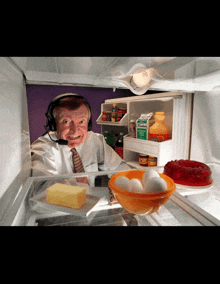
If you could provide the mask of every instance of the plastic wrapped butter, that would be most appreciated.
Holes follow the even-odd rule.
[[[82,205],[86,203],[86,188],[84,187],[74,186],[57,183],[52,186],[48,188],[47,187],[46,194],[47,202],[56,205],[58,205],[75,209],[79,209]]]

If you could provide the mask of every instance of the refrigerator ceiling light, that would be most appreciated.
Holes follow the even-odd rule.
[[[137,95],[143,95],[149,88],[154,82],[152,80],[154,70],[151,68],[147,69],[143,64],[139,63],[135,65],[125,74],[117,77],[115,80],[119,81],[126,85],[131,91],[133,93]]]
[[[139,70],[141,71],[136,71],[132,78],[132,79],[134,83],[135,84],[139,87],[142,87],[148,84],[149,83],[149,79],[151,79],[147,71],[148,70]]]

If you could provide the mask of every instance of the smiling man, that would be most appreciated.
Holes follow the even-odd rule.
[[[31,144],[32,158],[32,176],[53,175],[57,175],[68,174],[76,172],[77,165],[74,162],[74,155],[75,153],[82,164],[82,171],[87,172],[117,170],[127,170],[131,169],[110,146],[106,143],[103,135],[98,133],[91,132],[91,119],[92,111],[88,102],[82,97],[72,93],[66,93],[55,98],[49,106],[46,114],[47,118],[47,123],[46,128],[49,132],[45,135],[40,137]],[[94,178],[89,177],[89,184],[94,187]],[[66,140],[66,145],[59,143],[60,139]]]
[[[68,147],[70,148],[74,148],[81,145],[83,143],[87,136],[88,130],[87,130],[89,118],[88,110],[85,105],[81,105],[79,108],[74,111],[70,109],[68,109],[64,107],[60,107],[57,109],[55,109],[54,116],[56,120],[57,128],[57,134],[59,138],[63,139],[68,141]]]

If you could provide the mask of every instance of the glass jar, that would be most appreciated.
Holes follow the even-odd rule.
[[[128,136],[132,138],[136,138],[136,127],[135,120],[130,120],[129,131]]]
[[[111,115],[111,121],[113,122],[117,122],[117,112],[112,112]]]
[[[157,166],[157,157],[149,156],[148,162],[148,166],[150,167]]]
[[[142,166],[148,166],[148,158],[149,156],[145,154],[139,154],[139,164]]]
[[[109,111],[106,111],[106,119],[107,121],[111,121],[111,113],[113,112]]]
[[[119,108],[117,112],[118,118],[121,118],[119,119],[118,120],[118,121],[122,119],[122,118],[126,113],[126,109],[124,106],[123,108]]]
[[[107,120],[106,111],[103,111],[102,117],[102,121],[106,121]]]
[[[120,121],[120,119],[121,119],[123,115],[123,111],[120,109],[118,109],[117,116],[117,120]]]
[[[117,104],[115,103],[113,103],[112,110],[112,112],[117,112],[118,110]]]

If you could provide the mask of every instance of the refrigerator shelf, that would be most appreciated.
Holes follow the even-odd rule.
[[[121,120],[117,122],[106,121],[102,121],[102,115],[103,111],[112,111],[112,108],[114,101],[113,99],[112,102],[108,103],[105,103],[101,104],[101,113],[96,121],[98,125],[99,124],[103,125],[120,126],[124,126],[128,127],[128,117],[129,107],[126,102],[123,102],[117,103],[117,107],[119,108],[126,107],[127,109],[127,113],[123,116]]]
[[[127,128],[128,124],[128,113],[126,113],[122,118],[120,121],[116,122],[106,121],[102,121],[102,114],[99,116],[97,120],[96,119],[97,124],[105,125],[118,126],[126,126]]]
[[[156,142],[147,140],[143,140],[129,137],[130,136],[126,135],[124,137],[124,160],[127,162],[131,162],[137,160],[137,156],[132,153],[145,154],[151,156],[157,157],[157,165],[160,166],[164,166],[167,162],[173,158],[173,153],[172,149],[173,143],[172,139],[161,142]]]
[[[179,192],[178,188],[171,197],[169,201],[157,212],[150,215],[140,216],[131,214],[121,207],[120,204],[109,205],[109,190],[106,184],[101,185],[101,187],[87,187],[88,193],[97,196],[101,198],[99,204],[91,214],[87,217],[77,216],[70,214],[50,210],[42,211],[35,206],[34,211],[30,205],[30,199],[34,189],[38,187],[42,182],[49,181],[58,182],[69,180],[82,174],[76,174],[45,177],[36,177],[29,178],[22,189],[13,205],[7,209],[2,220],[2,225],[37,225],[41,223],[47,225],[65,225],[63,226],[84,225],[95,226],[99,225],[140,226],[140,225],[147,226],[174,226],[178,225],[185,226],[220,225],[220,210],[218,205],[219,199],[219,186],[218,179],[220,175],[220,166],[211,163],[214,183],[212,189],[206,189],[206,194],[212,194],[209,198],[204,206],[206,195],[203,199],[203,194],[192,195],[193,199],[191,201],[189,196],[184,196]],[[89,175],[100,176],[108,176],[116,173],[119,171],[108,171],[104,172],[97,172],[89,173]],[[155,167],[153,168],[161,174],[163,171],[163,167]],[[214,203],[215,206],[215,212],[206,206],[211,207]],[[214,201],[213,197],[216,197]]]

